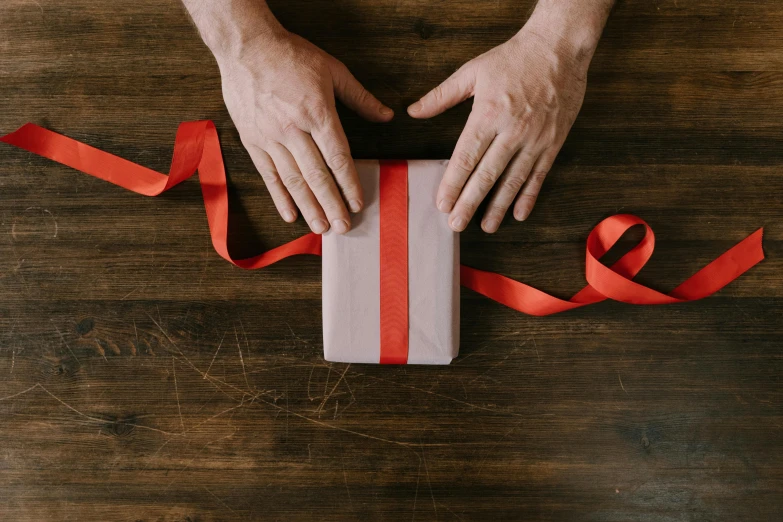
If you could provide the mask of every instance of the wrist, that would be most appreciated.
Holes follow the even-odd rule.
[[[540,0],[526,24],[518,34],[532,33],[548,42],[552,47],[559,54],[572,60],[577,65],[588,67],[596,48],[614,0],[586,0],[582,2],[574,2],[566,0]]]
[[[286,37],[288,33],[274,16],[264,2],[253,0],[230,0],[226,2],[216,2],[193,0],[183,0],[194,21],[204,42],[212,52],[219,64],[241,58],[248,53],[263,49]]]

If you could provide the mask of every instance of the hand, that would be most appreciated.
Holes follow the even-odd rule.
[[[458,141],[439,188],[436,200],[439,210],[450,213],[449,224],[454,231],[463,231],[482,201],[497,183],[481,223],[483,231],[491,233],[496,231],[510,206],[514,203],[513,216],[520,221],[525,220],[530,214],[543,182],[557,155],[580,109],[585,94],[587,66],[592,53],[577,52],[532,16],[523,29],[510,40],[465,64],[447,80],[409,107],[408,113],[415,118],[430,118],[473,96],[474,103],[465,128]]]
[[[221,70],[223,93],[227,108],[239,132],[242,141],[264,181],[281,216],[288,222],[296,221],[298,207],[313,232],[322,233],[331,228],[338,233],[346,233],[350,228],[350,219],[346,206],[356,213],[364,206],[362,192],[347,140],[335,109],[335,95],[347,106],[368,120],[381,122],[391,120],[393,112],[382,104],[359,83],[342,63],[304,39],[283,30],[272,37],[265,35],[244,45],[241,53],[227,57],[216,56]]]

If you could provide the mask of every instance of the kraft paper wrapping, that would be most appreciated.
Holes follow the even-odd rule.
[[[409,341],[408,364],[448,364],[458,354],[459,338],[459,237],[448,225],[448,215],[437,211],[435,204],[435,196],[447,162],[439,161],[410,160],[408,164],[408,244]],[[380,265],[379,161],[357,161],[356,166],[364,192],[365,208],[360,214],[353,216],[351,231],[342,236],[330,231],[322,236],[324,359],[334,362],[378,363],[380,356]]]

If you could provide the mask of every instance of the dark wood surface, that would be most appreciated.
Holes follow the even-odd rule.
[[[610,302],[547,318],[529,318],[463,290],[461,355],[448,367],[387,367],[325,363],[322,357],[319,260],[298,258],[261,271],[245,272],[226,263],[211,249],[198,183],[193,179],[162,197],[145,198],[7,146],[0,147],[0,514],[2,520],[183,520],[307,519],[707,521],[718,520],[780,520],[783,509],[783,319],[783,4],[776,0],[626,0],[615,8],[591,69],[585,105],[528,223],[508,223],[490,237],[473,224],[461,237],[464,263],[501,272],[567,298],[583,285],[583,244],[592,225],[619,210],[646,218],[657,233],[657,251],[637,280],[666,291],[759,226],[766,226],[765,261],[712,298],[682,306],[634,307]],[[151,167],[167,171],[176,124],[183,120],[214,119],[219,129],[232,186],[233,252],[250,254],[294,238],[306,230],[280,221],[223,107],[217,66],[176,0],[101,2],[94,0],[3,0],[0,4],[0,133],[33,121]],[[388,126],[368,124],[345,112],[344,123],[356,157],[365,158],[448,158],[470,109],[468,103],[428,123],[407,119],[403,109],[465,61],[510,37],[525,19],[532,2],[452,0],[308,1],[276,0],[271,6],[285,24],[349,64],[357,77],[400,115]]]

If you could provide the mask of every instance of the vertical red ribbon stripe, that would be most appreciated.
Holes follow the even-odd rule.
[[[407,161],[380,161],[379,193],[380,215],[380,364],[406,364],[408,357],[409,331],[408,300],[408,167]]]

